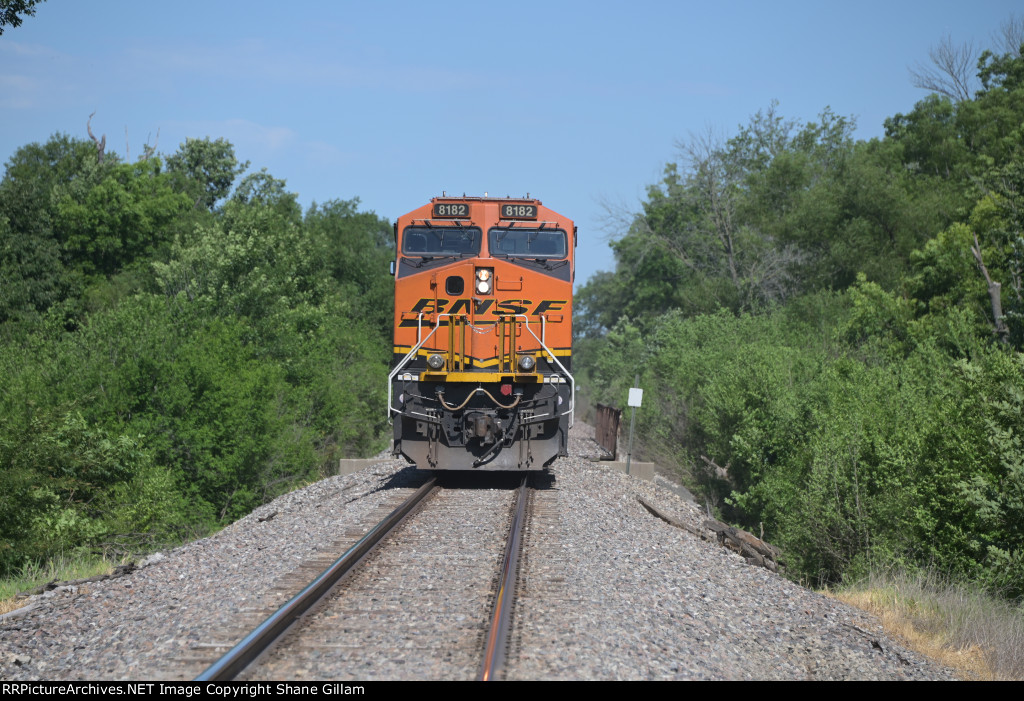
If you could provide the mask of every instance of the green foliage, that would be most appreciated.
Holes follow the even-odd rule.
[[[785,550],[792,576],[828,584],[883,568],[936,570],[956,579],[973,579],[1009,597],[1024,598],[1024,425],[1024,287],[1024,59],[1019,52],[998,56],[986,52],[979,63],[980,91],[956,103],[934,94],[886,122],[885,139],[854,143],[850,122],[826,110],[817,121],[798,126],[767,109],[722,143],[696,139],[685,145],[682,165],[671,164],[615,247],[617,270],[594,277],[579,292],[577,360],[597,399],[621,406],[638,369],[647,394],[638,418],[642,453],[679,469],[719,515],[764,535]]]
[[[971,254],[972,238],[971,228],[963,223],[955,223],[925,243],[922,249],[913,253],[911,258],[915,271],[909,282],[909,288],[914,297],[925,302],[930,310],[939,311],[962,305],[972,306],[980,312],[984,311],[984,281],[977,272],[976,265]]]
[[[972,446],[979,455],[976,469],[966,474],[956,485],[968,505],[975,510],[980,527],[973,533],[970,543],[976,556],[984,565],[983,578],[993,588],[1015,597],[1024,596],[1024,417],[1024,356],[993,353],[975,364],[962,363],[964,396],[982,398],[980,403],[975,401],[971,411],[956,417],[975,430],[979,445]]]
[[[44,0],[4,0],[0,9],[0,35],[2,35],[5,26],[17,27],[21,25],[24,16],[34,16],[36,11],[35,5]]]
[[[385,339],[391,338],[393,319],[393,279],[387,273],[389,264],[395,257],[393,232],[388,222],[369,212],[358,212],[359,200],[355,198],[351,200],[331,200],[319,206],[314,203],[304,217],[303,228],[307,235],[318,241],[322,251],[321,255],[328,273],[341,286],[341,295],[352,307],[354,315],[364,320]]]
[[[847,291],[853,306],[844,330],[848,343],[855,348],[869,346],[871,350],[880,349],[890,359],[903,359],[910,352],[912,345],[910,326],[913,319],[914,305],[909,301],[885,290],[879,285],[869,281],[860,273],[856,284]]]
[[[970,153],[968,145],[960,138],[956,118],[956,105],[947,97],[932,94],[916,104],[914,110],[906,115],[899,114],[885,121],[886,136],[899,148],[901,160],[910,171],[943,179],[961,179],[969,160]]]
[[[172,178],[161,171],[161,162],[157,157],[133,163],[105,167],[97,182],[75,181],[55,188],[54,228],[66,251],[68,263],[77,267],[87,274],[111,275],[140,257],[156,257],[162,246],[170,241],[174,225],[193,205],[187,195],[174,189]]]
[[[53,199],[54,190],[76,181],[94,180],[99,170],[95,148],[90,142],[56,134],[44,144],[30,144],[19,149],[8,161],[4,177],[0,184],[0,324],[9,320],[32,321],[52,306],[81,293],[83,282],[79,274],[66,266],[60,233],[54,229],[55,209]]]
[[[104,534],[98,502],[107,489],[131,477],[147,464],[148,456],[141,450],[138,438],[125,434],[115,436],[104,429],[89,425],[80,413],[66,413],[61,416],[33,411],[23,431],[15,431],[10,418],[0,421],[0,465],[5,466],[0,472],[0,506],[0,563],[5,569],[62,549],[71,549],[83,543],[95,540]]]
[[[792,574],[824,583],[855,575],[876,563],[941,564],[947,571],[973,575],[987,570],[985,554],[970,541],[979,524],[973,508],[958,496],[958,484],[985,459],[976,446],[986,430],[976,421],[964,421],[966,390],[952,357],[933,340],[932,327],[916,323],[904,302],[867,281],[844,295],[802,299],[802,304],[767,315],[737,317],[727,313],[686,318],[676,313],[663,316],[645,344],[630,326],[619,324],[593,356],[593,379],[612,389],[610,399],[618,405],[635,368],[644,369],[645,407],[637,417],[645,451],[655,449],[661,462],[676,461],[711,506],[720,509],[723,516],[756,531],[763,525],[767,538],[785,549]],[[947,337],[972,334],[973,320],[955,315],[946,320]]]
[[[231,202],[237,206],[224,212],[229,222],[234,214],[245,211],[244,206],[251,205],[271,209],[275,217],[283,223],[298,223],[301,218],[301,209],[297,202],[297,194],[286,191],[286,182],[270,175],[265,168],[257,173],[252,173],[244,177],[240,182],[231,198]]]
[[[0,377],[0,573],[12,572],[57,553],[88,549],[120,554],[207,532],[302,482],[329,472],[338,456],[367,455],[381,449],[385,432],[384,393],[390,349],[391,290],[386,263],[394,256],[388,222],[358,210],[358,200],[335,200],[302,215],[294,194],[264,170],[243,179],[233,196],[214,211],[241,170],[227,141],[188,140],[163,168],[157,156],[126,165],[110,157],[99,163],[93,145],[58,135],[43,145],[26,146],[12,158],[0,187],[0,335]]]
[[[186,179],[188,191],[196,203],[212,211],[218,201],[227,197],[236,177],[248,168],[250,162],[239,163],[234,153],[234,145],[222,138],[212,140],[208,138],[202,139],[187,138],[179,147],[178,151],[167,158],[167,170]]]
[[[229,203],[224,221],[201,227],[178,238],[173,245],[171,258],[167,263],[153,262],[157,280],[167,295],[183,297],[213,310],[250,318],[264,318],[283,308],[319,304],[326,293],[322,262],[317,255],[315,242],[303,232],[297,223],[280,219],[272,208],[265,206],[251,207]]]

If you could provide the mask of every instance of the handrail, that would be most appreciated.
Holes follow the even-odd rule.
[[[422,338],[422,319],[425,312],[419,312],[417,320],[417,343],[401,361],[396,366],[389,375],[388,380],[388,405],[387,420],[389,425],[393,423],[391,414],[399,411],[392,406],[393,395],[393,379],[419,350],[425,343],[440,327],[440,317],[450,315],[439,315],[438,322],[427,336]]]
[[[569,424],[570,428],[574,425],[575,390],[575,382],[573,377],[548,347],[545,342],[546,338],[546,320],[544,316],[541,316],[542,334],[543,339],[538,337],[529,326],[529,318],[525,315],[515,315],[526,319],[526,328],[530,333],[541,345],[550,358],[561,370],[569,380],[570,388],[571,392],[570,405],[567,411],[560,415],[570,414]]]
[[[422,319],[425,312],[420,312],[418,316],[417,336],[418,342],[388,375],[388,423],[392,424],[392,413],[400,413],[392,404],[393,398],[393,380],[440,327],[442,318],[456,316],[446,313],[437,315],[437,320],[429,334],[422,338]],[[542,347],[549,357],[569,380],[570,390],[570,404],[568,409],[559,415],[570,415],[569,427],[573,427],[574,422],[575,396],[575,382],[574,378],[546,344],[546,318],[541,314],[542,336],[538,337],[530,327],[529,317],[524,314],[510,315],[514,318],[522,318],[525,322],[526,329]],[[476,326],[469,324],[475,330]]]

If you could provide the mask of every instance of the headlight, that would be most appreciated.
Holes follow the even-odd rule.
[[[430,367],[435,370],[440,370],[444,365],[445,361],[443,356],[435,353],[428,357],[427,362]]]
[[[518,365],[522,371],[529,372],[534,368],[535,364],[535,360],[533,356],[529,355],[523,355],[519,357]]]
[[[476,282],[475,289],[480,294],[489,294],[492,289],[492,283],[491,279],[493,275],[492,269],[484,268],[478,268],[476,271]]]

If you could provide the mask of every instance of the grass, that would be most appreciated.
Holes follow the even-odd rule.
[[[0,614],[8,613],[24,605],[26,599],[18,598],[17,594],[54,581],[65,581],[88,578],[111,573],[116,565],[105,558],[91,557],[68,557],[60,556],[44,564],[27,564],[18,575],[0,580]]]
[[[909,647],[957,671],[966,679],[995,680],[1024,680],[1024,607],[994,596],[976,587],[945,582],[935,576],[899,574],[894,575],[876,575],[831,595],[847,603],[875,614],[887,631],[903,639]]]

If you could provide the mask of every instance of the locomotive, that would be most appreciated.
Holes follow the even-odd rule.
[[[572,221],[530,198],[450,197],[444,195],[398,218],[395,227],[397,257],[392,270],[395,279],[394,352],[388,390],[388,417],[394,429],[394,451],[423,470],[541,470],[567,451],[568,430],[573,420],[575,385],[571,370],[572,287],[577,230]]]

